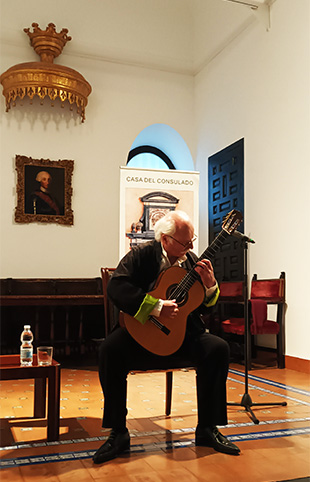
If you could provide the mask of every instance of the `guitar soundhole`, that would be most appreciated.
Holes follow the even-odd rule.
[[[175,284],[170,286],[169,287],[166,293],[166,298],[168,299],[172,299],[176,298],[176,301],[179,307],[181,307],[187,303],[188,298],[188,294],[187,292],[183,293],[184,292],[181,293],[176,297],[173,293],[177,287],[179,285]]]

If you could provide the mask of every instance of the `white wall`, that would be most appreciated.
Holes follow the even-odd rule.
[[[254,23],[207,67],[196,79],[195,92],[197,147],[197,167],[201,174],[201,181],[206,188],[201,190],[200,214],[202,243],[207,244],[207,230],[203,222],[207,217],[207,158],[240,138],[245,137],[245,231],[257,241],[249,250],[250,279],[254,272],[261,278],[276,276],[283,270],[287,274],[286,354],[306,359],[310,357],[309,341],[310,331],[307,300],[309,288],[308,275],[310,266],[308,245],[310,232],[308,219],[309,201],[310,156],[309,115],[310,98],[309,93],[309,0],[277,0],[272,7],[271,28],[268,33],[259,22]]]
[[[1,276],[6,277],[78,277],[99,275],[100,265],[114,266],[118,257],[119,195],[119,166],[125,165],[130,147],[137,134],[144,128],[152,123],[163,122],[175,128],[191,145],[192,134],[187,115],[192,109],[193,101],[192,78],[115,65],[90,65],[85,62],[82,68],[93,89],[86,112],[87,118],[85,124],[61,122],[57,125],[52,118],[44,125],[41,120],[40,107],[38,117],[32,125],[26,117],[21,119],[17,108],[8,114],[2,114],[1,159]],[[63,159],[74,159],[73,194],[74,226],[42,225],[33,223],[26,225],[17,224],[12,220],[16,203],[15,186],[16,181],[13,162],[15,154],[30,156],[36,159],[47,158],[54,160]]]
[[[154,123],[166,123],[180,133],[189,147],[193,149],[193,77],[103,61],[99,56],[90,59],[65,55],[66,46],[58,62],[77,70],[91,83],[93,91],[89,97],[89,104],[86,109],[86,120],[83,125],[65,116],[59,117],[59,111],[38,106],[34,109],[16,107],[5,113],[5,101],[2,95],[0,100],[1,130],[0,192],[1,218],[1,277],[89,277],[100,276],[100,266],[114,266],[118,260],[119,200],[119,166],[126,164],[127,156],[134,139],[143,128]],[[73,159],[75,163],[73,178],[73,196],[74,226],[61,226],[53,224],[15,224],[14,211],[16,204],[16,178],[14,159],[16,154],[30,156],[36,159],[47,158],[52,160]],[[43,29],[51,20],[56,24],[58,32],[62,27],[68,27],[81,17],[81,12],[56,10],[46,15],[46,2],[31,1],[34,10],[29,14],[28,5],[25,13],[20,1],[12,0],[17,10],[10,18],[9,29],[2,18],[3,39],[1,57],[1,72],[18,63],[38,59],[29,45],[28,37],[21,30],[26,26],[30,26],[35,19]],[[89,2],[84,2],[84,16],[89,15]],[[123,21],[131,24],[130,20],[125,10]],[[13,43],[13,30],[17,36]],[[111,7],[110,2],[104,4]],[[102,10],[103,18],[106,10]]]

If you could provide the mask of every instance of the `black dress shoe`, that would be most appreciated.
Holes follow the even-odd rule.
[[[130,438],[128,430],[124,433],[118,433],[112,430],[109,437],[103,445],[96,452],[93,457],[93,461],[96,465],[113,459],[122,453],[130,448]]]
[[[228,454],[235,455],[239,455],[240,449],[236,445],[231,442],[223,435],[219,431],[216,427],[202,427],[204,428],[197,427],[195,435],[195,440],[196,446],[204,446],[213,447],[216,451]]]

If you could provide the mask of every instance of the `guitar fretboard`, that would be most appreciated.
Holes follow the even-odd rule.
[[[200,279],[199,275],[195,270],[195,264],[182,279],[179,283],[171,293],[168,299],[174,299],[178,300],[178,298],[183,297],[189,290],[192,287],[196,280]],[[223,244],[226,239],[229,235],[225,230],[222,230],[212,242],[206,250],[200,256],[197,261],[204,259],[212,259],[215,254],[220,248]]]

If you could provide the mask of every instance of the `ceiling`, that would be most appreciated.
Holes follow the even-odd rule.
[[[24,0],[1,0],[0,39],[2,50],[14,47],[19,47],[20,62],[37,60],[37,56],[32,50],[23,30],[36,21],[43,30],[52,21],[58,31],[64,27],[68,28],[72,41],[68,42],[61,56],[54,62],[74,66],[74,57],[79,63],[81,58],[89,61],[94,60],[124,64],[191,75],[195,75],[247,29],[260,23],[261,28],[268,29],[269,19],[269,6],[276,0],[90,0],[52,0],[53,10],[46,9],[46,5],[51,3],[47,0],[27,0],[26,9]],[[1,65],[2,71],[11,66]]]

